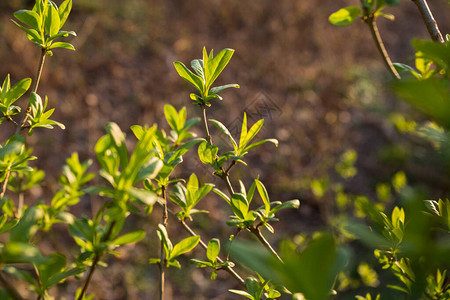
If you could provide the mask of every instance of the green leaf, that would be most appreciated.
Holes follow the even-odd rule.
[[[218,147],[214,145],[210,145],[210,144],[206,142],[202,142],[199,147],[198,150],[198,154],[201,161],[206,164],[213,165],[214,162],[216,158],[218,151]]]
[[[268,194],[266,189],[262,182],[257,179],[256,178],[255,182],[259,193],[263,201],[265,208],[266,216],[270,211],[270,202]]]
[[[50,278],[51,279],[47,282],[47,286],[50,287],[63,281],[68,278],[68,277],[77,275],[82,273],[86,270],[83,268],[72,268],[74,269],[67,270],[63,272],[61,272]]]
[[[360,7],[356,6],[351,6],[340,9],[331,15],[330,14],[329,21],[330,23],[336,26],[347,26],[353,23],[362,13]]]
[[[417,73],[411,66],[405,64],[399,63],[393,63],[394,68],[395,66],[396,71],[400,73],[405,72],[409,72],[414,75],[418,74]]]
[[[22,30],[26,33],[29,40],[31,40],[31,41],[41,45],[43,44],[43,42],[40,35],[37,31],[33,29],[29,29],[19,24],[13,20],[11,21],[15,24]]]
[[[450,130],[450,102],[447,100],[450,99],[450,81],[431,78],[430,79],[420,80],[403,80],[395,82],[393,86],[396,93],[399,97],[405,100],[422,112],[432,118],[437,122]]]
[[[149,206],[153,205],[158,201],[159,197],[153,192],[144,189],[140,189],[132,187],[131,187],[126,191],[133,197],[144,204]]]
[[[128,151],[125,144],[125,135],[117,124],[113,122],[111,122],[106,125],[106,130],[111,137],[118,152],[120,159],[120,163],[123,169],[124,168],[128,165]]]
[[[29,78],[25,78],[27,79],[23,79],[17,83],[11,88],[7,92],[5,91],[6,94],[4,98],[4,103],[7,107],[13,103],[23,95],[29,88],[31,84],[31,79]]]
[[[18,20],[27,25],[33,29],[34,29],[39,32],[41,25],[41,19],[39,15],[34,11],[26,10],[19,10],[13,14]]]
[[[10,74],[7,74],[7,75],[4,80],[2,85],[1,90],[0,99],[4,99],[6,97],[6,93],[9,91],[10,87]]]
[[[145,179],[152,179],[156,177],[163,166],[163,163],[159,158],[155,157],[150,157],[146,163],[142,164],[140,168],[135,181],[136,183],[141,181]]]
[[[240,138],[239,148],[241,149],[245,148],[250,141],[256,136],[261,129],[265,120],[261,119],[254,124],[246,134],[244,138],[243,139],[241,134],[241,140]]]
[[[115,239],[113,242],[114,245],[123,245],[128,244],[135,243],[141,240],[145,237],[146,233],[144,230],[137,230],[123,235]]]
[[[230,204],[231,204],[232,209],[236,216],[240,218],[242,220],[244,220],[247,215],[249,207],[246,199],[244,195],[239,193],[236,193],[232,195]]]
[[[298,209],[300,205],[300,201],[296,199],[292,200],[290,200],[282,203],[282,204],[275,207],[269,212],[272,214],[274,214],[280,210],[283,209],[291,208]]]
[[[66,21],[69,15],[72,8],[72,0],[65,0],[60,6],[58,10],[59,17],[60,21],[60,28],[62,28]]]
[[[202,78],[203,82],[205,82],[204,68],[203,64],[203,60],[199,59],[196,59],[191,61],[191,65],[192,69],[196,72],[196,74]]]
[[[201,77],[191,72],[183,63],[179,62],[175,62],[174,65],[179,75],[185,80],[196,87],[200,92],[201,94],[203,91],[203,81]]]
[[[419,39],[414,39],[412,42],[413,47],[418,51],[422,53],[422,56],[427,58],[431,60],[438,65],[444,69],[449,70],[450,68],[450,47],[447,46],[438,42],[418,40]]]
[[[213,191],[220,196],[230,204],[230,200],[228,196],[224,193],[218,189],[216,188],[214,188]]]
[[[217,261],[217,256],[219,255],[220,251],[220,241],[216,238],[212,239],[208,242],[207,252],[206,253],[208,260],[214,263]]]
[[[165,104],[164,107],[164,111],[165,117],[171,128],[177,132],[179,132],[182,128],[179,127],[178,124],[179,123],[178,118],[179,118],[178,114],[176,110],[173,106],[169,104]]]
[[[204,58],[205,68],[206,89],[207,91],[223,70],[230,60],[234,52],[234,49],[224,49],[218,53],[214,58],[210,59],[209,58],[206,64]],[[212,50],[211,53],[212,56]]]
[[[145,130],[144,127],[143,127],[139,125],[135,125],[131,126],[131,129],[134,134],[138,140],[141,140],[143,135],[145,134]]]
[[[209,119],[210,122],[215,126],[223,133],[229,138],[232,143],[235,152],[237,151],[238,147],[236,142],[229,131],[223,123],[214,119]]]
[[[259,141],[248,146],[243,149],[241,155],[242,155],[248,152],[252,149],[258,146],[268,142],[273,143],[277,148],[278,146],[278,140],[274,139],[265,139],[260,141]]]
[[[51,36],[56,35],[61,27],[60,26],[60,18],[58,12],[54,6],[52,5],[48,5],[47,8],[44,27],[48,35]]]
[[[167,231],[164,225],[160,224],[158,224],[157,234],[159,238],[163,243],[165,251],[167,256],[172,252],[173,248],[173,246],[168,236]]]
[[[201,236],[193,236],[186,238],[181,241],[174,246],[168,258],[168,260],[171,260],[185,253],[189,252],[199,243],[200,237]]]
[[[31,237],[36,233],[39,227],[39,221],[44,215],[43,210],[36,206],[32,206],[26,210],[23,216],[15,227],[11,229],[10,234],[10,240],[17,242],[24,242],[22,243],[28,242]]]
[[[39,279],[41,282],[43,288],[46,289],[49,287],[48,282],[50,278],[59,273],[63,270],[66,264],[66,260],[64,256],[60,254],[53,253],[48,256],[46,261],[37,265],[37,267],[39,275]]]
[[[5,244],[0,250],[0,261],[2,264],[19,263],[28,263],[37,264],[41,263],[45,260],[38,249],[33,245],[28,243],[11,241]]]
[[[246,291],[230,289],[231,290],[227,290],[230,292],[241,296],[244,296],[250,299],[255,300],[255,298],[247,292]]]
[[[228,84],[226,85],[220,86],[211,88],[210,90],[210,94],[217,94],[226,89],[231,88],[239,88],[241,87],[237,84]]]
[[[75,51],[75,49],[73,45],[69,43],[63,42],[56,42],[52,44],[48,49],[61,48],[67,49]]]

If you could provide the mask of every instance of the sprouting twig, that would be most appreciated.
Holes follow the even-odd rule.
[[[442,43],[444,43],[444,39],[439,29],[438,25],[431,12],[428,5],[426,0],[411,0],[415,3],[419,10],[423,20],[424,20],[425,24],[430,35],[433,40]]]
[[[94,272],[103,254],[103,252],[101,253],[96,253],[87,278],[80,294],[77,299],[77,300],[81,300],[83,299],[91,280]],[[107,232],[103,237],[102,240],[103,242],[108,240],[117,221],[113,221],[110,225],[110,226]]]

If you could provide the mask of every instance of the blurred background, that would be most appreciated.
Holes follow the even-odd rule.
[[[366,25],[361,20],[349,27],[338,28],[328,24],[328,16],[339,8],[349,5],[358,5],[359,1],[335,0],[306,1],[296,0],[260,1],[216,0],[128,0],[74,0],[72,13],[64,28],[76,31],[78,37],[69,39],[78,51],[54,50],[54,57],[47,57],[38,93],[49,97],[49,107],[56,107],[54,119],[66,125],[66,130],[39,130],[27,141],[40,159],[32,163],[48,173],[44,185],[32,191],[29,201],[50,200],[49,195],[57,189],[57,175],[70,153],[77,151],[83,160],[96,158],[93,149],[107,122],[114,121],[128,134],[130,147],[135,140],[129,126],[158,123],[160,128],[169,129],[163,117],[163,104],[170,103],[178,109],[186,105],[189,118],[199,116],[199,109],[188,99],[192,88],[174,71],[173,62],[179,60],[186,64],[199,57],[204,46],[217,52],[226,47],[237,50],[217,84],[238,83],[242,88],[226,90],[224,100],[213,103],[207,115],[229,126],[233,134],[239,134],[243,111],[247,112],[251,123],[264,117],[265,124],[258,138],[276,138],[280,141],[278,149],[271,144],[264,144],[247,157],[248,167],[238,166],[231,173],[234,182],[241,178],[248,184],[259,175],[268,189],[272,200],[301,199],[300,210],[282,212],[273,238],[265,233],[275,245],[282,239],[319,230],[330,224],[337,206],[334,192],[329,191],[333,186],[348,194],[363,195],[369,199],[379,198],[380,183],[389,184],[395,174],[404,174],[410,184],[420,183],[434,200],[442,196],[449,183],[449,166],[442,163],[430,146],[408,130],[421,117],[392,95],[389,89],[390,76],[384,67]],[[144,227],[151,238],[141,243],[121,249],[121,258],[108,258],[112,266],[97,271],[91,289],[98,299],[152,299],[157,290],[158,268],[147,264],[148,258],[158,255],[155,228],[160,218],[156,208],[151,216],[135,216],[130,227]],[[12,83],[34,75],[40,52],[10,20],[14,11],[24,8],[31,9],[35,1],[15,0],[0,0],[0,79],[11,73]],[[412,37],[430,39],[413,1],[405,1],[388,11],[396,16],[395,22],[383,19],[378,22],[381,34],[393,61],[413,64]],[[168,299],[237,299],[226,290],[238,286],[221,272],[215,284],[209,281],[209,272],[196,269],[185,259],[182,270],[170,270],[168,278]],[[233,231],[225,225],[215,226],[231,212],[222,210],[222,201],[211,194],[200,206],[212,212],[198,219],[194,226],[207,239],[218,236],[224,243]],[[212,182],[222,187],[210,170],[202,166],[192,150],[176,175],[186,179],[193,171],[205,182]],[[429,4],[443,34],[450,32],[449,6],[446,0],[430,0]],[[101,203],[101,199],[87,197],[74,209],[77,215],[91,215]],[[68,250],[57,243],[73,243],[69,237],[55,237],[50,246]],[[172,220],[170,231],[175,240],[186,236]],[[5,124],[0,135],[2,142],[14,129]],[[73,293],[80,283],[70,280],[64,288]],[[217,135],[214,141],[227,147],[226,140]],[[202,129],[198,127],[194,130],[202,137]],[[204,257],[200,248],[194,255]]]

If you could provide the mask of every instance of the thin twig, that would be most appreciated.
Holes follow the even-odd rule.
[[[33,83],[32,90],[32,92],[37,92],[43,68],[44,62],[45,64],[45,59],[47,51],[46,49],[42,48],[41,50],[41,54],[39,63],[35,79]],[[31,107],[29,103],[25,114],[22,120],[18,125],[16,128],[16,130],[15,134],[19,134],[20,132],[24,127],[31,111]]]
[[[96,253],[87,278],[80,294],[77,299],[77,300],[81,300],[83,299],[91,280],[94,272],[104,252],[100,253]],[[104,242],[108,240],[117,221],[113,221],[110,225],[110,226],[106,234],[102,237],[101,241]]]
[[[159,299],[162,300],[164,299],[164,289],[165,281],[164,260],[165,262],[164,244],[163,239],[161,239],[160,260],[160,282],[159,295]],[[168,218],[168,210],[167,203],[166,190],[166,186],[162,185],[161,190],[163,202],[163,210],[162,225],[166,228],[167,228]]]
[[[281,262],[283,263],[283,261],[276,251],[274,250],[270,244],[265,238],[262,234],[259,228],[260,227],[255,227],[253,226],[247,229],[256,236],[261,243]]]
[[[367,13],[367,9],[365,9],[366,11],[365,15],[363,18],[364,21],[368,26],[372,35],[373,40],[374,40],[378,50],[387,68],[390,72],[393,77],[400,80],[400,76],[393,65],[382,40],[373,14],[369,14]]]
[[[0,283],[7,291],[10,297],[15,300],[24,300],[13,285],[9,283],[7,279],[4,277],[2,273],[0,273]]]
[[[430,35],[433,40],[438,42],[443,43],[445,42],[443,37],[439,29],[438,25],[431,12],[428,5],[426,0],[411,0],[415,3],[419,10],[423,20],[424,20],[425,24]]]
[[[228,266],[227,266],[222,269],[226,271],[230,274],[230,275],[238,281],[241,286],[245,287],[245,282],[242,278],[232,267]],[[197,234],[183,221],[185,220],[179,220],[180,223],[186,231],[190,233],[193,236],[197,236]],[[207,249],[207,244],[200,239],[199,243],[206,251]],[[219,261],[221,263],[225,262],[219,257],[217,257],[217,261]]]
[[[9,178],[10,174],[10,171],[8,170],[6,174],[5,177],[5,181],[4,179],[2,190],[0,195],[0,199],[2,199],[4,196],[6,192]],[[10,165],[9,167],[8,165],[8,169],[9,169]]]
[[[204,127],[206,138],[208,142],[208,143],[212,145],[212,138],[210,134],[207,122],[206,112],[206,108],[205,105],[200,105],[202,112],[202,117],[204,125]]]

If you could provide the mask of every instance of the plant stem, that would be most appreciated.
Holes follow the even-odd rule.
[[[32,92],[36,92],[37,91],[41,76],[43,68],[43,66],[45,62],[45,58],[47,51],[47,50],[42,48],[41,50],[41,54],[39,63],[36,76],[32,87]],[[32,107],[28,103],[28,105],[25,115],[22,120],[18,125],[16,128],[16,130],[15,134],[19,134],[22,129],[25,125]]]
[[[228,266],[223,268],[225,269],[224,270],[228,272],[231,276],[237,280],[241,286],[245,287],[245,282],[242,278],[232,267]],[[184,220],[180,220],[178,221],[182,224],[183,228],[193,236],[197,236],[197,234],[186,224]],[[200,239],[199,243],[206,251],[207,249],[207,244]],[[225,262],[219,257],[217,257],[217,261],[218,261],[221,263]]]
[[[10,174],[10,171],[8,170],[6,174],[5,177],[5,179],[3,183],[2,190],[0,195],[0,199],[2,199],[4,196],[6,192],[9,178]],[[12,167],[10,166],[8,166],[8,168],[9,170],[9,167]]]
[[[412,0],[416,5],[417,6],[424,21],[428,31],[432,39],[433,40],[438,42],[443,43],[445,42],[443,37],[440,31],[436,21],[433,16],[429,7],[426,0]]]
[[[260,227],[251,226],[253,227],[248,228],[252,234],[254,234],[258,239],[266,248],[268,250],[281,262],[283,263],[283,261],[276,251],[274,250],[270,244],[265,238],[262,234],[259,228]]]
[[[161,240],[160,253],[160,284],[159,295],[159,299],[162,300],[164,299],[164,292],[165,278],[164,263],[165,257],[164,248],[164,244],[163,240]],[[162,185],[161,190],[163,201],[163,210],[162,225],[166,228],[167,228],[168,218],[168,212],[166,192],[166,186]]]
[[[249,230],[253,233],[264,246],[272,253],[273,253],[276,258],[282,262],[283,262],[281,258],[278,254],[260,232],[259,227],[251,227]],[[228,190],[230,197],[234,194],[234,190],[231,184],[229,176],[229,171],[236,163],[234,160],[227,169],[226,172],[221,166],[221,170],[220,174],[214,173],[223,180]],[[204,127],[207,139],[212,146],[212,139],[208,128],[205,105],[201,105]]]
[[[104,252],[100,252],[102,253],[96,253],[87,278],[80,294],[77,299],[77,300],[81,300],[83,299],[88,287],[91,280],[96,267],[100,260]],[[108,240],[117,221],[113,221],[110,225],[110,226],[106,234],[102,237],[101,241],[103,242]]]
[[[393,65],[382,40],[373,14],[369,14],[367,13],[367,9],[365,9],[365,15],[363,18],[364,21],[368,26],[372,35],[372,37],[376,44],[378,50],[387,68],[390,72],[393,77],[400,80],[400,76]]]
[[[6,278],[4,277],[2,273],[0,273],[0,283],[7,291],[10,297],[15,300],[22,300],[24,299],[18,292],[14,286],[10,284]]]
[[[210,134],[207,122],[206,111],[206,106],[204,105],[200,105],[202,111],[202,115],[204,126],[206,138],[208,142],[208,143],[212,145],[212,138]]]

